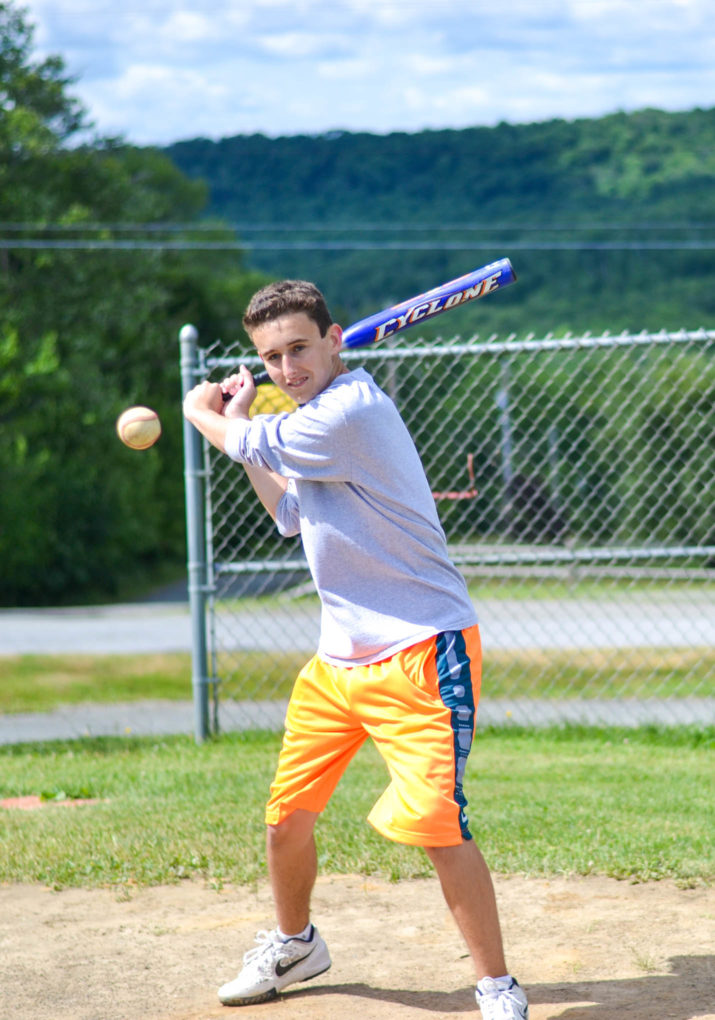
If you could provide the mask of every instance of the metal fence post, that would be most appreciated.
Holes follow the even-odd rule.
[[[184,417],[183,424],[185,495],[187,538],[187,556],[188,588],[192,634],[192,679],[195,739],[199,744],[209,736],[209,714],[206,603],[206,585],[207,571],[204,508],[204,476],[201,435]],[[198,332],[192,324],[185,324],[179,332],[182,397],[196,384],[198,364]]]

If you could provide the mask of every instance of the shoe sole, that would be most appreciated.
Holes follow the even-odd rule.
[[[265,992],[250,996],[236,997],[229,999],[222,999],[219,997],[222,1004],[228,1006],[239,1006],[260,1004],[277,998],[281,991],[293,984],[302,983],[313,979],[329,970],[332,964],[332,960],[326,966],[312,974],[293,982],[289,982],[283,985],[281,989],[272,988]]]

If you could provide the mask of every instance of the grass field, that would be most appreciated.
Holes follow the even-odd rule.
[[[199,746],[187,737],[156,739],[105,738],[0,748],[0,798],[42,794],[49,806],[36,812],[0,810],[0,882],[41,882],[53,887],[152,885],[197,876],[218,886],[225,882],[251,883],[265,878],[262,813],[280,739],[272,734],[228,735]],[[668,729],[610,730],[482,731],[477,739],[465,781],[473,832],[495,872],[531,875],[599,874],[638,881],[671,877],[685,886],[711,881],[715,872],[712,830],[714,730]],[[423,851],[386,842],[365,821],[366,813],[388,781],[384,765],[372,746],[364,747],[353,762],[317,828],[322,872],[376,874],[395,880],[432,874]],[[72,808],[66,806],[74,798],[96,798],[96,804]]]
[[[0,657],[0,713],[48,711],[60,706],[89,702],[103,704],[126,702],[150,698],[177,700],[191,698],[191,660],[188,654],[127,655],[25,655]]]
[[[225,735],[198,747],[189,737],[94,739],[0,747],[0,799],[40,793],[48,805],[41,811],[0,811],[0,882],[42,882],[54,887],[152,885],[198,875],[213,884],[253,882],[265,878],[263,808],[279,745],[277,734]],[[711,881],[714,874],[712,728],[508,730],[480,730],[465,780],[473,832],[496,872],[532,875],[600,874],[639,881],[669,877],[686,886]],[[715,650],[630,650],[623,652],[490,654],[485,665],[485,686],[491,696],[561,697],[599,692],[610,685],[614,696],[680,696],[709,690],[715,669]],[[83,702],[107,703],[152,699],[185,700],[191,698],[191,666],[188,654],[0,657],[0,712],[40,711]],[[388,780],[384,765],[372,746],[366,746],[353,762],[320,823],[317,837],[323,872],[378,874],[394,880],[432,874],[422,851],[385,842],[364,820]],[[240,667],[241,696],[286,696],[303,657],[241,654]],[[69,810],[67,804],[87,797],[97,803]]]
[[[483,689],[492,698],[528,696],[532,698],[589,697],[680,697],[701,695],[711,689],[715,666],[715,649],[627,649],[623,651],[492,653],[485,659]],[[0,657],[0,713],[43,711],[83,702],[114,703],[151,699],[187,700],[191,698],[191,666],[189,654],[158,654],[150,655],[64,656],[29,655]],[[225,678],[224,694],[244,698],[287,698],[297,672],[305,658],[303,654],[281,656],[246,652],[219,665]]]

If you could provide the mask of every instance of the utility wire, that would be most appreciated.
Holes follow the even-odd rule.
[[[13,250],[131,251],[385,251],[458,251],[503,249],[528,251],[715,251],[715,240],[673,240],[655,239],[599,241],[531,241],[496,239],[492,240],[434,241],[405,240],[401,241],[313,240],[281,241],[237,241],[114,239],[76,239],[12,238],[0,238],[0,249]]]
[[[294,224],[240,221],[227,223],[179,223],[175,222],[117,223],[90,222],[69,224],[29,222],[0,222],[0,230],[7,232],[64,232],[71,233],[87,231],[143,232],[147,233],[162,232],[221,233],[230,232],[303,233],[374,232],[378,233],[479,231],[492,233],[496,231],[525,232],[632,231],[715,230],[715,222],[665,221],[647,221],[640,223],[608,222],[577,223],[525,224],[491,223],[428,224],[422,223],[366,223]]]

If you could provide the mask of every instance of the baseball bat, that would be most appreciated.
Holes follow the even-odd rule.
[[[417,295],[358,321],[344,330],[342,337],[342,346],[346,348],[356,348],[376,343],[395,335],[427,319],[482,297],[516,281],[517,277],[508,258],[502,258],[421,294]],[[256,387],[270,380],[268,372],[260,372],[253,376]],[[230,394],[224,394],[224,400],[230,399]]]

